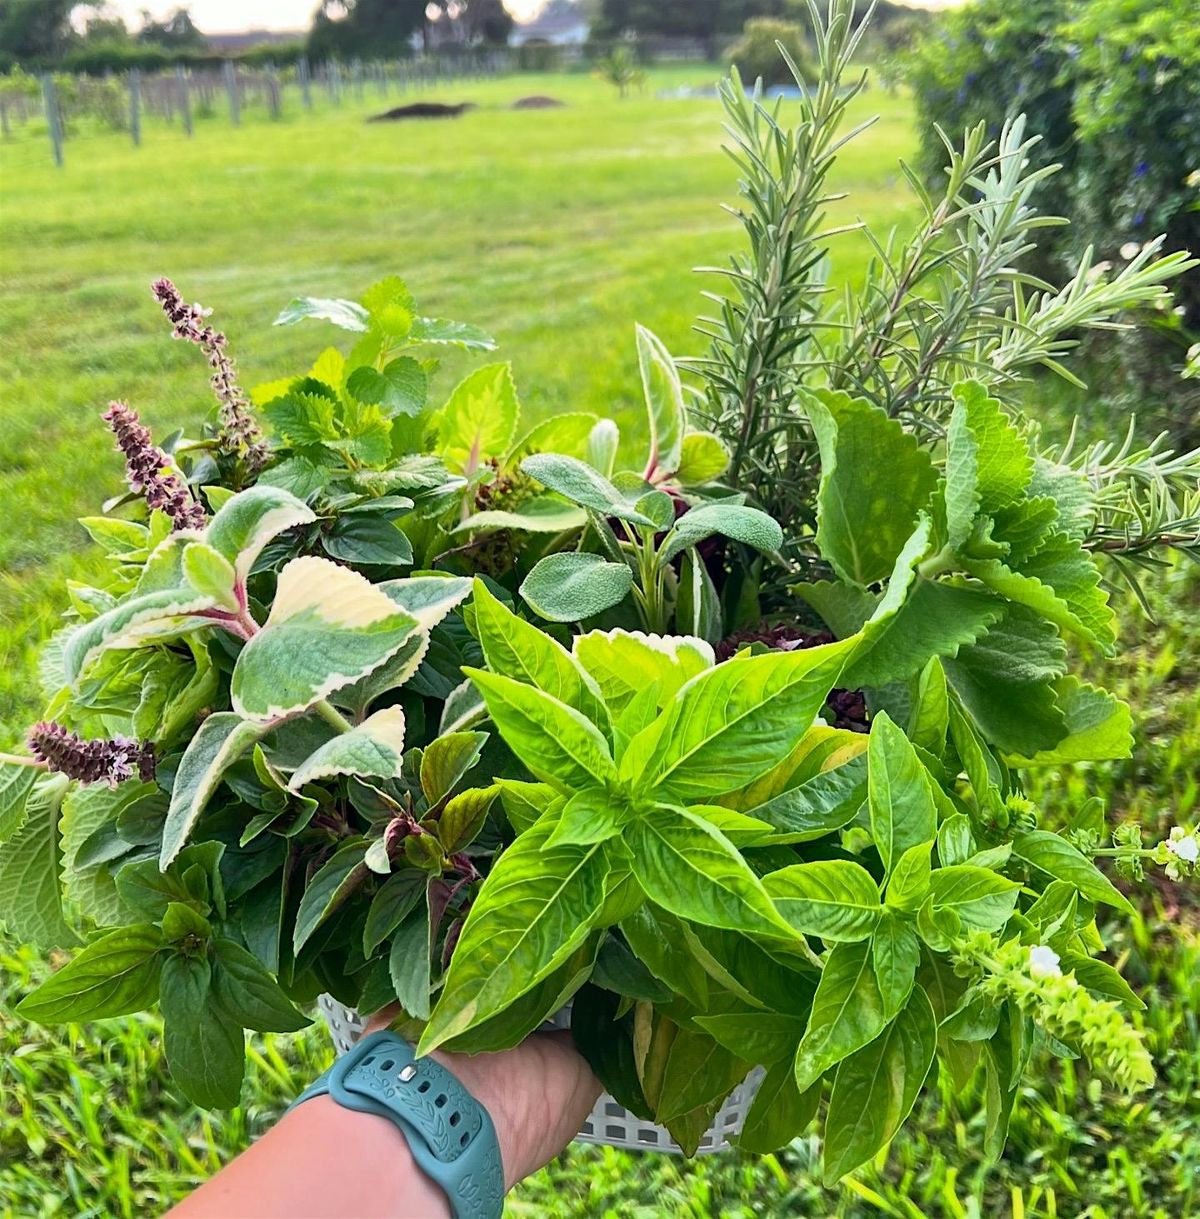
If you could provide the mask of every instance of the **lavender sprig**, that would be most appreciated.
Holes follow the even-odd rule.
[[[112,787],[136,776],[146,783],[155,777],[156,762],[153,745],[128,738],[86,740],[53,721],[42,721],[35,725],[28,735],[29,747],[36,758],[45,764],[50,772],[64,774],[83,783],[106,782]]]
[[[217,440],[224,451],[241,458],[253,476],[267,463],[268,451],[260,429],[250,413],[250,404],[237,380],[235,366],[226,351],[227,340],[225,335],[206,323],[205,319],[212,312],[197,304],[187,305],[172,281],[164,277],[154,282],[152,292],[172,324],[174,337],[201,346],[213,371],[211,384],[219,403],[220,432]]]
[[[153,443],[150,432],[140,421],[138,414],[127,403],[112,401],[103,417],[109,425],[126,460],[127,479],[132,490],[142,495],[150,509],[162,509],[172,520],[174,529],[203,529],[206,523],[206,515],[202,506],[193,499],[183,481],[170,470],[170,458]]]

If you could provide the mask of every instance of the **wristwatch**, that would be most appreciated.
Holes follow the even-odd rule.
[[[420,1169],[443,1189],[450,1201],[456,1219],[501,1219],[505,1186],[498,1142],[490,1115],[449,1070],[428,1057],[417,1059],[407,1041],[391,1031],[381,1031],[362,1039],[294,1101],[293,1108],[317,1096],[328,1095],[343,1107],[384,1117],[401,1130]]]

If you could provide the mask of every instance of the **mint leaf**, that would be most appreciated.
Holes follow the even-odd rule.
[[[264,1032],[292,1032],[308,1026],[312,1021],[296,1009],[275,980],[254,955],[232,940],[218,937],[213,946],[215,955],[213,963],[212,986],[217,1004],[241,1027]]]
[[[233,1108],[239,1100],[244,1069],[244,1036],[242,1027],[217,1001],[210,962],[205,958],[171,955],[163,965],[160,1002],[164,1025],[164,1046],[172,1077],[193,1103],[205,1107]]]

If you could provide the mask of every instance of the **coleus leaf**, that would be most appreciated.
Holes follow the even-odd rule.
[[[242,716],[259,720],[277,719],[307,708],[337,690],[364,677],[388,660],[420,629],[417,621],[358,573],[312,556],[293,560],[281,571],[267,624],[242,648],[230,682],[233,707]]]
[[[719,478],[730,465],[730,455],[721,438],[709,432],[690,432],[683,437],[679,464],[675,474],[675,480],[684,487],[702,486]]]
[[[600,420],[596,415],[589,412],[562,412],[543,420],[531,428],[518,440],[504,457],[503,466],[508,467],[518,463],[525,457],[533,453],[546,452],[559,453],[582,458],[586,455],[588,438]]]
[[[464,925],[439,999],[418,1047],[421,1054],[496,1015],[557,968],[582,944],[599,916],[605,901],[604,880],[608,867],[600,844],[547,846],[557,821],[550,815],[521,835],[499,858],[481,888]]]
[[[822,474],[818,495],[818,546],[842,579],[864,587],[888,577],[897,555],[912,532],[919,512],[925,508],[938,480],[931,459],[900,423],[867,401],[852,399],[846,394],[825,394],[808,398],[807,407],[821,453]]]
[[[457,470],[475,470],[483,460],[501,457],[508,451],[515,438],[520,416],[520,409],[512,376],[511,364],[501,363],[481,367],[470,374],[455,388],[440,414],[439,449],[450,456]]]
[[[347,377],[345,390],[359,401],[381,406],[389,417],[419,415],[425,406],[428,389],[428,374],[418,361],[407,355],[388,362],[381,371],[371,366],[356,367]]]
[[[802,651],[735,658],[698,675],[681,687],[657,719],[631,741],[621,761],[621,777],[660,799],[673,797],[685,801],[705,801],[751,782],[787,757],[802,739],[858,640],[854,639]]]
[[[497,342],[479,327],[466,323],[414,315],[408,337],[411,342],[450,346],[469,351],[484,352],[496,350]]]
[[[380,710],[347,732],[334,737],[314,753],[292,773],[288,785],[293,792],[299,792],[306,784],[334,776],[347,775],[384,780],[398,778],[402,771],[405,734],[405,718],[403,710],[397,706]]]
[[[36,768],[8,763],[0,763],[0,846],[18,830],[25,820],[27,799],[39,774]]]

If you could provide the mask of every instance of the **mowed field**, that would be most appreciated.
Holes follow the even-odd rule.
[[[213,307],[247,386],[299,370],[343,334],[330,327],[271,328],[278,309],[295,294],[355,296],[383,274],[404,275],[425,312],[474,322],[493,331],[514,367],[527,419],[579,408],[637,420],[633,322],[649,324],[680,355],[700,350],[691,328],[705,283],[690,268],[724,261],[740,235],[720,203],[734,200],[735,169],[724,154],[717,101],[659,99],[658,89],[713,81],[715,68],[655,68],[643,92],[621,101],[609,86],[580,75],[514,77],[441,86],[424,97],[480,106],[456,121],[368,125],[363,119],[386,104],[374,95],[302,115],[294,97],[285,121],[202,119],[193,140],[151,122],[139,150],[120,135],[83,132],[56,171],[45,142],[26,131],[0,149],[0,748],[16,739],[36,707],[35,645],[54,629],[63,581],[103,572],[75,521],[120,489],[120,465],[98,415],[111,397],[127,398],[158,431],[200,419],[210,406],[206,368],[195,349],[173,342],[147,288],[157,275],[171,275],[187,297]],[[1157,1092],[1133,1105],[1110,1100],[1070,1064],[1046,1070],[1029,1086],[1007,1161],[994,1171],[981,1164],[978,1096],[956,1103],[934,1087],[912,1134],[833,1192],[814,1183],[817,1142],[806,1139],[763,1161],[732,1154],[696,1162],[578,1147],[513,1194],[507,1214],[535,1219],[833,1216],[1018,1216],[1183,1219],[1200,1209],[1200,956],[1193,915],[1166,896],[1147,900],[1144,919],[1116,945],[1137,983],[1158,989],[1147,1020],[1162,1079]],[[190,1190],[271,1121],[332,1054],[323,1032],[254,1040],[243,1106],[227,1115],[191,1110],[172,1089],[152,1017],[47,1032],[13,1019],[10,1006],[45,967],[0,938],[0,1218],[150,1216]],[[1200,702],[1184,678],[1198,668],[1196,638],[1183,610],[1196,588],[1181,577],[1154,632],[1138,623],[1121,660],[1121,688],[1157,717],[1133,764],[1041,792],[1048,809],[1091,792],[1110,796],[1122,811],[1180,820],[1195,808]],[[832,207],[831,223],[906,224],[913,211],[896,166],[915,146],[907,101],[875,89],[855,104],[854,119],[881,111],[881,121],[842,154],[834,184],[851,198]],[[855,278],[868,256],[865,239],[838,238],[839,276]],[[511,102],[532,93],[565,100],[563,110],[511,111]],[[437,387],[447,393],[464,365],[449,360]]]

